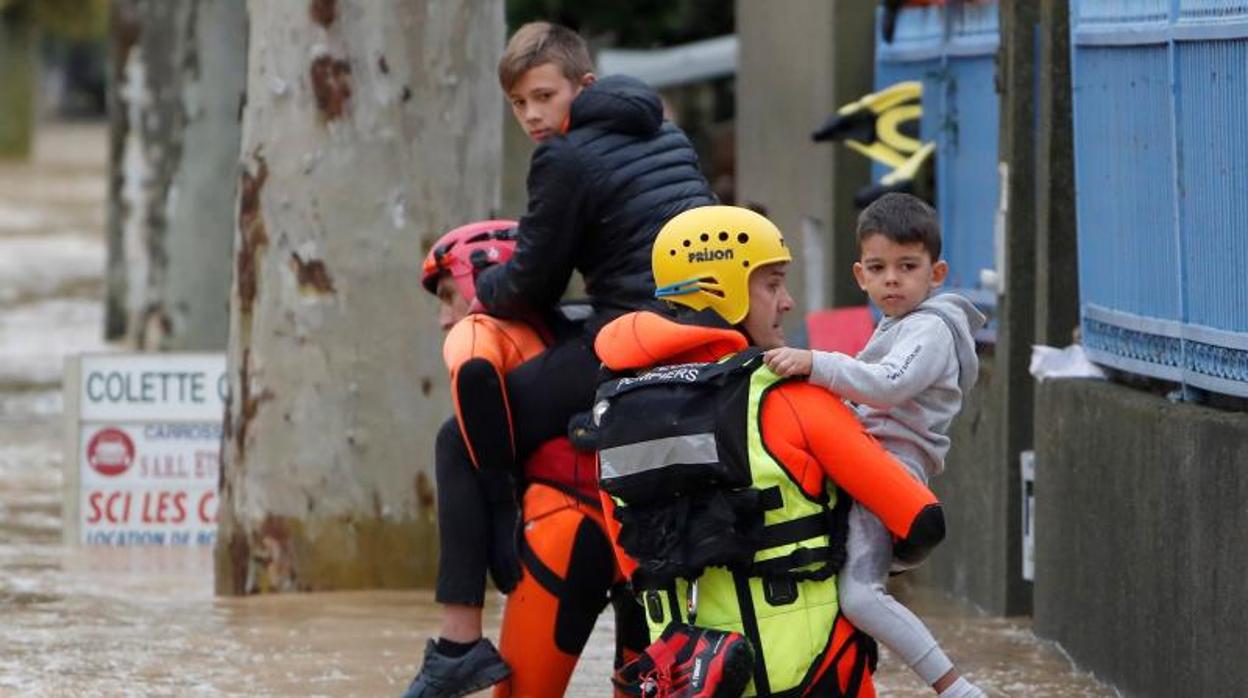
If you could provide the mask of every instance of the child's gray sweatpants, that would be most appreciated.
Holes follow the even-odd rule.
[[[875,515],[855,502],[850,513],[847,543],[847,559],[838,580],[840,611],[858,628],[886,646],[904,661],[930,686],[954,666],[938,645],[935,639],[918,617],[889,594],[885,586],[893,556],[891,535]]]

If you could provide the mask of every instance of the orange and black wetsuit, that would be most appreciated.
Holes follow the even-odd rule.
[[[495,696],[562,696],[577,660],[613,587],[621,580],[607,535],[598,499],[594,455],[576,452],[565,437],[542,442],[523,463],[522,534],[519,553],[525,572],[506,599],[499,650],[512,669],[512,677],[495,687]],[[448,334],[444,347],[456,412],[439,433],[436,454],[441,551],[436,598],[441,603],[481,606],[484,596],[484,581],[492,535],[489,522],[496,512],[489,500],[499,495],[481,484],[486,470],[508,468],[515,458],[515,443],[505,376],[516,367],[541,356],[546,346],[540,334],[527,324],[478,314],[463,319]],[[644,622],[636,604],[624,594],[617,594],[617,659],[621,661],[647,644]]]
[[[864,429],[853,413],[835,395],[804,381],[781,382],[763,394],[759,408],[759,429],[764,447],[805,495],[815,499],[824,491],[827,479],[873,512],[901,540],[921,532],[929,520],[924,515],[937,503],[932,493],[912,478]],[[652,313],[640,312],[620,317],[600,331],[595,347],[600,358],[612,371],[635,371],[665,365],[714,362],[748,347],[745,336],[708,312],[675,321]],[[808,656],[783,658],[802,667],[801,695],[875,696],[865,657],[873,647],[839,613],[823,651]],[[713,592],[704,586],[700,589],[701,603],[707,607],[735,604],[737,599],[708,599]],[[617,555],[629,576],[636,566],[617,545]],[[606,517],[613,541],[619,540],[619,529],[613,514]],[[602,496],[608,511],[614,508],[611,498]],[[943,518],[939,526],[943,536]]]

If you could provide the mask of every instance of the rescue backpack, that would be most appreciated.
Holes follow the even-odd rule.
[[[764,526],[764,513],[785,506],[778,487],[754,488],[747,443],[750,402],[763,397],[751,394],[751,376],[763,367],[761,350],[752,347],[717,363],[693,363],[657,367],[637,375],[614,378],[600,385],[593,413],[600,466],[600,487],[616,501],[615,515],[621,524],[618,545],[639,564],[632,581],[638,589],[665,587],[677,578],[694,579],[708,566],[721,566],[762,578],[827,579],[843,565],[848,496],[837,497],[836,508],[824,507],[821,513],[777,526]],[[781,560],[755,563],[756,552],[823,534],[833,545]]]

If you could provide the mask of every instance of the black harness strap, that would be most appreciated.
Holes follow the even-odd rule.
[[[757,504],[761,511],[768,511],[783,508],[783,498],[779,486],[773,486],[758,491],[758,495]]]
[[[765,651],[758,624],[749,583],[749,577],[745,573],[738,571],[733,571],[733,577],[739,608],[740,608],[744,633],[755,649],[755,664],[753,674],[755,690],[758,696],[766,696],[771,694],[765,659]]]
[[[665,589],[671,614],[671,622],[682,622],[683,615],[676,590],[675,582],[670,582]]]
[[[758,577],[821,581],[827,579],[837,572],[831,563],[837,558],[836,550],[830,547],[824,546],[813,548],[799,548],[787,555],[754,563],[750,569],[750,575]],[[825,563],[815,570],[803,570],[802,568],[817,563]]]
[[[541,587],[557,598],[563,598],[564,580],[560,577],[536,555],[522,535],[520,542],[520,556],[525,567]]]
[[[600,501],[591,497],[587,494],[570,485],[560,482],[540,477],[534,477],[529,480],[530,483],[539,483],[549,487],[591,506],[601,506]]]
[[[855,629],[855,634],[847,644],[853,644],[857,649],[857,655],[850,675],[845,694],[850,697],[858,696],[863,682],[866,678],[869,671],[873,671],[878,657],[878,647],[874,640],[861,631]]]
[[[829,525],[828,516],[822,512],[764,527],[759,537],[760,548],[769,548],[787,544],[796,543],[821,536],[829,533]]]

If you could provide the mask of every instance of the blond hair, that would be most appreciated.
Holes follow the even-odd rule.
[[[525,23],[510,38],[498,66],[498,77],[504,91],[509,91],[528,70],[549,63],[556,65],[564,76],[575,83],[594,70],[585,42],[579,34],[563,26],[543,21]]]

